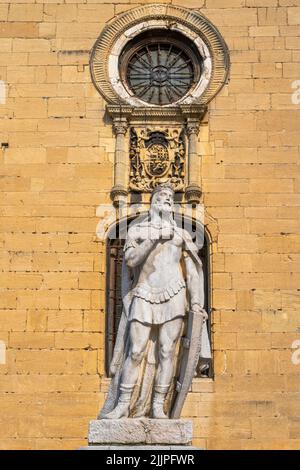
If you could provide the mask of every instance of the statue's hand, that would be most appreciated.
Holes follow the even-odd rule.
[[[151,226],[149,236],[150,234],[150,240],[153,241],[158,241],[161,237],[161,229],[162,228],[158,227]]]
[[[110,374],[113,378],[115,376],[117,368],[115,364],[111,363],[110,368]]]
[[[203,322],[207,321],[208,317],[208,315],[205,309],[200,306],[199,304],[193,304],[191,308],[191,310],[195,313],[200,313],[203,317]]]
[[[163,225],[161,229],[161,238],[166,239],[172,239],[174,236],[174,227],[172,225],[168,224],[164,225]]]
[[[172,225],[168,224],[163,225],[159,226],[151,226],[150,233],[150,239],[153,241],[158,241],[161,239],[163,240],[168,239],[168,240],[173,238],[174,234],[174,229]]]

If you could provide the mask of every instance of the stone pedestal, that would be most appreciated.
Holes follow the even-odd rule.
[[[181,448],[189,449],[192,441],[192,422],[187,420],[179,419],[147,419],[149,418],[133,419],[128,419],[108,420],[104,419],[91,421],[89,427],[89,434],[88,436],[89,446],[100,446],[107,449],[111,449],[117,446],[142,446],[146,449],[147,447],[152,449],[156,446],[165,446],[169,449],[179,446]]]

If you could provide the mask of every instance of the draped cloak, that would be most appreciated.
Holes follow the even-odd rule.
[[[122,284],[121,288],[123,307],[118,330],[113,356],[110,367],[113,377],[111,381],[107,397],[102,409],[99,414],[99,418],[105,418],[106,414],[113,410],[118,402],[120,387],[121,376],[124,362],[128,355],[129,347],[129,333],[130,321],[128,320],[130,310],[134,296],[134,288],[137,282],[140,271],[140,267],[132,268],[128,268],[124,255],[122,265]],[[130,416],[134,417],[149,416],[151,408],[151,402],[155,376],[158,363],[158,353],[157,330],[152,329],[146,350],[144,361],[140,367],[139,378],[132,395],[130,407]],[[192,259],[198,272],[201,307],[204,307],[204,284],[202,263],[198,255],[198,250],[187,231],[178,228],[176,222],[173,220],[174,230],[182,237],[184,244],[183,250]],[[211,351],[207,327],[207,321],[205,321],[201,334],[201,346],[199,359],[207,360],[211,359]],[[170,388],[166,402],[167,414],[170,413],[174,397],[176,393],[173,380],[173,384]],[[176,356],[174,360],[174,378],[176,379],[180,365],[180,346],[178,346]],[[142,227],[145,223],[152,224],[145,219],[134,226],[138,227]],[[187,292],[189,287],[187,284]]]

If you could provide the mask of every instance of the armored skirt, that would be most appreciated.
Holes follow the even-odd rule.
[[[132,321],[135,320],[145,324],[150,324],[159,325],[178,317],[184,317],[186,313],[187,308],[186,293],[186,289],[184,280],[180,279],[169,284],[168,286],[161,289],[149,289],[149,287],[142,284],[137,285],[133,293],[133,297],[129,312],[128,321]]]

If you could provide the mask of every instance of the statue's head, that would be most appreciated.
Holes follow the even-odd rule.
[[[174,191],[172,187],[169,183],[165,183],[155,187],[151,195],[151,209],[158,213],[163,214],[171,214],[174,209]]]

